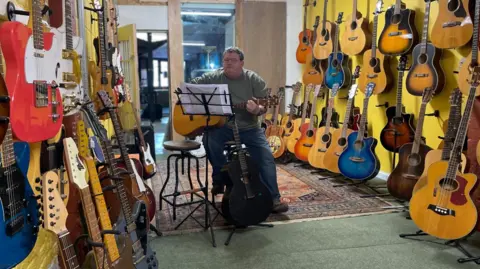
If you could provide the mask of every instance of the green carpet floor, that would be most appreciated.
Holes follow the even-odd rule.
[[[273,228],[254,228],[235,234],[229,247],[223,244],[229,232],[225,230],[216,230],[217,248],[211,246],[209,232],[205,232],[158,237],[151,241],[151,246],[157,253],[159,268],[180,269],[214,269],[218,268],[239,269],[301,269],[305,268],[364,269],[408,269],[433,268],[437,269],[458,268],[480,268],[476,263],[459,264],[456,259],[464,256],[455,248],[444,245],[442,240],[436,240],[429,236],[422,236],[421,239],[430,241],[426,242],[399,238],[398,234],[413,232],[417,230],[412,221],[405,219],[403,214],[391,213],[378,215],[325,220],[309,221],[277,225]],[[475,235],[464,245],[475,254],[480,255],[480,240],[480,236]]]

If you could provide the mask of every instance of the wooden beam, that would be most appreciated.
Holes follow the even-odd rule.
[[[235,0],[235,46],[240,48],[243,49],[245,44],[244,41],[244,36],[243,32],[244,26],[243,20],[244,14],[243,15],[244,5],[244,1],[246,0]]]
[[[170,139],[178,141],[183,139],[183,137],[174,131],[172,118],[174,106],[178,99],[176,94],[174,92],[180,85],[180,83],[184,81],[184,73],[183,64],[184,60],[183,49],[183,26],[181,18],[181,0],[168,0],[168,27],[169,31],[168,35],[169,69],[170,74],[169,78],[170,92]]]

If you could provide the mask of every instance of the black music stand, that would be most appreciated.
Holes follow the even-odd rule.
[[[197,115],[206,116],[206,123],[204,131],[205,143],[204,147],[208,147],[208,131],[210,127],[210,116],[232,116],[233,114],[231,96],[228,92],[228,88],[219,91],[220,85],[208,85],[209,87],[205,88],[206,85],[191,85],[185,84],[185,90],[178,88],[175,92],[178,98],[178,103],[180,106],[184,115]],[[213,225],[208,204],[211,204],[214,209],[220,214],[216,206],[211,203],[208,199],[209,195],[208,184],[208,158],[206,158],[205,177],[205,187],[203,192],[205,201],[205,229],[210,228],[213,245],[216,248],[215,236],[213,230]],[[222,108],[221,112],[216,108]],[[189,98],[181,98],[185,96]],[[194,86],[200,86],[200,88]]]

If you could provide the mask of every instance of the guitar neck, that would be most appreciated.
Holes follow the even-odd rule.
[[[472,53],[471,62],[475,67],[478,63],[478,35],[480,19],[480,1],[475,1],[475,10],[474,25],[472,41]]]
[[[417,123],[417,127],[416,127],[414,140],[412,149],[412,153],[417,154],[419,151],[419,146],[422,141],[423,126],[425,115],[427,102],[422,102],[419,114],[419,118]]]
[[[422,33],[421,50],[421,54],[425,54],[426,52],[427,43],[428,37],[429,17],[430,9],[430,1],[426,1],[425,5],[425,11],[423,27]]]
[[[309,119],[310,119],[309,123],[308,130],[313,130],[314,116],[316,111],[317,103],[317,98],[318,92],[316,95],[315,93],[312,103],[312,110],[311,108]]]
[[[307,16],[308,8],[308,4],[306,1],[304,5],[303,23],[303,34],[305,39],[307,36],[306,32],[307,26]],[[307,42],[308,45],[309,41],[309,39]]]
[[[453,143],[455,138],[456,132],[457,134],[458,124],[460,123],[461,117],[461,99],[458,100],[460,100],[459,104],[451,104],[449,115],[448,126],[448,128],[444,138],[444,145],[442,151],[442,160],[448,160],[450,157],[451,151],[453,147]]]
[[[337,23],[336,26],[337,24],[337,31],[335,33],[334,48],[333,52],[335,56],[338,52],[339,38],[339,33],[340,31],[338,30],[339,28]],[[339,68],[338,64],[337,67],[338,68]]]
[[[371,58],[376,59],[376,47],[377,37],[378,19],[378,15],[375,15],[374,18],[373,23],[372,40],[371,57]]]
[[[236,148],[239,149],[238,156],[242,172],[243,178],[244,183],[247,184],[249,183],[248,173],[248,169],[245,155],[243,151],[242,150],[242,145],[238,129],[238,126],[235,119],[232,130],[233,128],[234,139],[236,143]]]
[[[146,144],[144,138],[143,132],[141,126],[141,121],[137,111],[133,105],[133,103],[130,103],[132,107],[132,111],[133,111],[136,123],[136,126],[139,138],[140,145],[145,149],[146,149]]]
[[[290,109],[288,122],[291,122],[293,118],[294,112],[295,108],[294,110],[296,98],[298,93],[296,92],[295,91],[292,97],[291,105]]]
[[[327,8],[328,0],[324,0],[324,9],[323,14],[322,27],[322,31],[326,30],[327,13]]]
[[[401,117],[402,111],[402,93],[404,70],[399,70],[398,75],[397,89],[396,98],[396,113],[395,113],[397,118]]]
[[[65,27],[66,45],[66,49],[71,50],[73,50],[73,30],[72,13],[72,9],[71,4],[72,6],[71,0],[66,0],[65,3]]]
[[[350,119],[353,103],[353,99],[355,98],[349,98],[347,102],[345,115],[344,117],[341,136],[342,138],[346,137],[346,133],[348,128],[349,117]]]
[[[357,0],[353,0],[353,7],[352,16],[351,14],[352,23],[357,19],[357,15],[356,17],[357,11]]]
[[[327,107],[327,116],[325,130],[325,134],[328,134],[330,131],[331,120],[333,107],[334,105],[334,97],[331,97],[329,100]]]
[[[357,138],[356,140],[359,141],[363,141],[365,135],[365,131],[368,113],[368,105],[370,96],[366,97],[365,96],[363,103],[363,109],[360,123],[360,127],[358,131]]]
[[[107,18],[105,13],[108,9],[106,5],[107,1],[103,1],[103,10],[98,12],[98,29],[99,35],[98,35],[100,62],[101,71],[101,75],[102,79],[101,80],[103,85],[108,84],[106,75],[107,66],[109,66],[108,60],[106,52],[106,43],[107,45],[105,32],[106,26],[107,21],[106,23]]]
[[[401,10],[401,0],[396,0],[394,7],[394,14],[396,15],[400,14]]]
[[[34,46],[34,48],[40,50],[44,49],[43,27],[42,18],[42,11],[44,4],[44,0],[32,0],[32,17],[33,21],[32,22]]]
[[[114,128],[116,139],[117,139],[120,150],[124,163],[127,168],[128,173],[130,173],[130,177],[134,180],[133,169],[129,157],[128,152],[124,138],[124,133],[121,127],[115,110],[110,108],[109,112]]]
[[[60,243],[60,250],[62,259],[66,269],[75,269],[80,268],[80,266],[73,245],[70,240],[70,234],[68,230],[66,230],[61,233],[57,234],[59,243]]]
[[[301,125],[303,125],[305,123],[307,107],[308,107],[308,99],[309,91],[305,89],[304,90],[304,98],[302,110],[302,114]]]
[[[1,155],[2,167],[5,168],[12,166],[15,162],[15,155],[13,146],[12,133],[11,126],[9,122],[7,128],[7,129],[3,142],[1,146]]]

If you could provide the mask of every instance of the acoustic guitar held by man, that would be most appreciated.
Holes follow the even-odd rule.
[[[223,68],[204,74],[200,77],[193,79],[191,83],[202,84],[227,84],[229,89],[233,104],[247,102],[246,109],[233,109],[238,127],[241,141],[246,147],[251,157],[258,166],[262,182],[266,185],[270,192],[274,203],[273,209],[272,213],[282,213],[288,211],[288,204],[284,203],[280,200],[280,195],[277,180],[276,165],[264,133],[260,127],[259,116],[266,112],[266,108],[256,103],[254,99],[266,97],[267,94],[265,81],[257,74],[250,70],[244,69],[244,54],[239,48],[231,47],[226,49],[223,55]],[[212,194],[217,194],[224,193],[226,184],[230,184],[230,179],[222,174],[221,170],[227,161],[224,152],[225,143],[234,140],[232,125],[230,122],[219,128],[212,129],[207,132],[209,137],[208,144],[204,143],[206,147],[207,156],[213,168],[212,177],[213,183]]]

